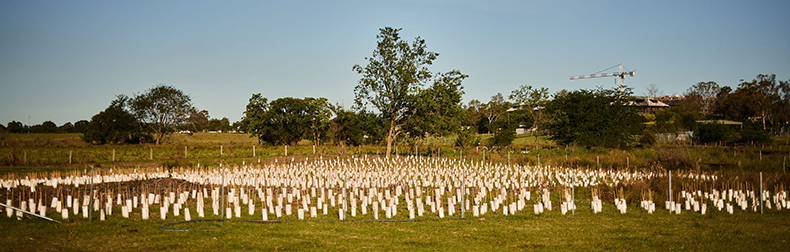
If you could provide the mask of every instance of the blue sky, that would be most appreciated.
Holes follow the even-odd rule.
[[[282,97],[327,97],[331,102],[351,107],[359,76],[351,70],[354,64],[366,64],[364,57],[372,55],[379,27],[403,28],[401,35],[411,41],[417,35],[425,39],[429,50],[440,53],[431,70],[439,73],[457,69],[470,76],[464,83],[464,103],[476,98],[484,102],[499,91],[506,96],[520,85],[548,87],[551,91],[614,87],[615,79],[607,78],[569,81],[569,77],[597,72],[620,63],[637,74],[624,82],[638,94],[644,94],[648,85],[655,84],[666,94],[680,94],[699,81],[715,81],[721,85],[736,86],[740,79],[750,80],[759,74],[776,74],[778,79],[790,80],[790,1],[446,1],[248,1],[8,1],[0,1],[0,123],[5,125],[12,120],[34,124],[49,120],[59,124],[87,119],[106,108],[115,95],[140,93],[159,84],[172,85],[190,95],[195,106],[209,111],[211,118],[227,117],[232,121],[239,120],[251,94],[260,93],[271,100]]]

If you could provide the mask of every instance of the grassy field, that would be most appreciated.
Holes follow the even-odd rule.
[[[386,147],[382,145],[350,146],[326,145],[313,146],[310,141],[302,141],[296,146],[289,146],[287,156],[284,146],[261,145],[247,134],[223,134],[197,133],[192,135],[174,134],[168,137],[163,145],[144,144],[140,145],[93,145],[80,141],[80,134],[8,134],[0,137],[0,166],[11,167],[63,167],[72,168],[126,166],[174,166],[215,165],[221,163],[246,163],[279,158],[297,158],[302,156],[319,155],[343,156],[383,154]],[[785,172],[790,161],[790,138],[775,138],[772,143],[739,146],[691,145],[685,143],[661,144],[647,148],[633,148],[625,150],[571,146],[559,146],[542,136],[538,142],[532,136],[520,136],[509,147],[469,147],[462,149],[454,145],[454,138],[450,137],[425,139],[416,143],[400,143],[393,148],[393,152],[403,155],[437,156],[498,163],[555,165],[625,169],[638,169],[657,162],[667,169],[699,169],[709,171],[725,169],[771,172]],[[481,135],[484,140],[491,136]]]
[[[0,216],[0,233],[6,234],[0,240],[1,250],[68,251],[105,251],[174,250],[183,251],[206,250],[226,251],[234,250],[295,251],[311,250],[354,251],[410,250],[431,251],[488,251],[499,250],[518,251],[529,250],[552,251],[655,251],[681,250],[702,251],[783,251],[789,245],[790,219],[787,211],[763,214],[738,211],[734,215],[713,211],[706,215],[691,213],[671,216],[660,210],[652,215],[634,208],[625,214],[615,213],[613,205],[606,205],[604,213],[592,214],[582,205],[575,216],[561,215],[556,212],[539,215],[519,215],[508,218],[479,218],[389,222],[357,221],[292,221],[277,223],[250,222],[238,220],[179,223],[170,221],[111,218],[106,221],[87,222],[81,219],[60,225],[42,220],[26,218],[20,221]],[[193,229],[190,231],[166,231],[162,227],[172,229]]]
[[[260,216],[243,215],[240,220],[179,223],[179,218],[142,220],[138,209],[127,219],[114,215],[103,221],[88,222],[80,217],[72,217],[61,225],[29,216],[20,220],[0,215],[0,250],[68,251],[127,250],[265,250],[269,251],[336,250],[359,250],[490,251],[494,250],[591,251],[664,251],[668,250],[717,251],[783,251],[790,236],[790,211],[766,210],[765,214],[738,210],[732,215],[712,209],[705,215],[688,211],[680,215],[670,215],[660,206],[654,215],[638,208],[639,188],[627,188],[629,207],[627,214],[618,214],[611,200],[605,201],[603,213],[593,214],[590,208],[590,190],[582,187],[577,190],[578,209],[575,216],[560,214],[558,210],[538,215],[525,211],[506,217],[498,213],[485,218],[441,219],[433,217],[417,221],[370,222],[370,216],[353,218],[345,223],[329,217],[298,222],[293,215],[280,222],[254,222],[241,219],[259,220]],[[162,145],[115,145],[97,146],[84,143],[78,134],[13,134],[0,136],[0,174],[81,170],[89,166],[108,168],[144,166],[186,167],[257,162],[323,157],[342,157],[383,154],[384,146],[316,146],[314,156],[312,143],[306,141],[288,148],[287,157],[284,146],[265,146],[243,134],[207,134],[173,135]],[[786,184],[790,179],[784,172],[788,151],[787,138],[779,138],[765,145],[731,146],[693,146],[686,144],[665,144],[652,147],[621,150],[558,146],[542,137],[537,143],[534,137],[518,137],[512,146],[504,148],[473,147],[462,149],[453,146],[453,138],[426,139],[415,145],[403,143],[397,146],[398,154],[463,158],[469,162],[481,162],[579,166],[606,169],[654,169],[657,163],[664,166],[659,169],[696,170],[754,182],[756,171],[770,172],[771,184]],[[661,192],[656,190],[658,205],[663,205]],[[192,231],[167,231],[162,228],[187,229]],[[560,202],[558,190],[551,195]],[[603,192],[610,192],[616,188],[605,188]],[[395,216],[402,221],[407,216]],[[73,163],[68,162],[69,152]]]

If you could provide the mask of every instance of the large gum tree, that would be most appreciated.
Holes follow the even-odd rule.
[[[357,107],[363,108],[371,105],[379,111],[386,125],[386,141],[387,145],[386,156],[389,157],[392,149],[392,144],[398,135],[406,131],[403,126],[408,118],[406,115],[410,105],[411,97],[415,95],[420,91],[420,87],[431,79],[432,73],[426,68],[438,57],[438,53],[426,51],[425,40],[418,37],[410,44],[398,35],[401,30],[388,27],[380,29],[380,33],[377,37],[377,46],[371,57],[366,57],[367,66],[354,65],[352,69],[362,76],[355,88],[355,103]]]
[[[145,124],[153,131],[156,144],[159,145],[163,137],[173,131],[175,127],[185,123],[191,113],[196,110],[192,105],[190,96],[171,86],[159,85],[133,98],[130,103],[132,112],[138,120]]]

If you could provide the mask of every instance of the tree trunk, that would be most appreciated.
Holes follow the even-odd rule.
[[[394,139],[394,122],[392,122],[391,121],[389,130],[388,132],[386,142],[387,140],[386,158],[389,158],[392,147],[392,143]]]

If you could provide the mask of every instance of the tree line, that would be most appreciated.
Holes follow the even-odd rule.
[[[318,145],[329,142],[346,145],[385,144],[389,155],[393,144],[401,141],[416,142],[428,137],[456,136],[455,144],[459,146],[489,145],[504,146],[512,144],[517,127],[535,136],[546,135],[558,144],[577,144],[585,146],[624,147],[653,144],[656,140],[654,135],[694,131],[698,142],[722,140],[712,136],[725,135],[725,141],[764,141],[770,131],[784,131],[790,120],[790,81],[777,81],[775,75],[759,75],[753,81],[743,81],[734,89],[710,81],[695,84],[684,93],[685,97],[671,107],[646,113],[639,107],[631,89],[610,89],[602,88],[562,91],[550,94],[547,88],[523,85],[511,91],[507,98],[501,93],[494,94],[486,103],[475,99],[463,105],[463,80],[470,77],[459,70],[436,72],[429,68],[440,54],[428,50],[425,40],[419,37],[410,42],[400,37],[400,29],[388,27],[380,29],[372,56],[365,57],[366,65],[353,65],[352,70],[361,76],[354,90],[355,100],[352,108],[344,108],[321,97],[286,97],[270,100],[260,93],[251,96],[240,121],[232,123],[226,118],[210,118],[207,111],[194,108],[190,96],[171,86],[159,85],[133,97],[118,95],[105,110],[84,121],[57,127],[51,122],[29,128],[16,121],[1,129],[12,133],[33,132],[83,132],[85,141],[93,143],[160,143],[164,136],[179,131],[195,132],[213,130],[244,132],[258,139],[260,143],[275,145],[294,145],[303,140],[308,140]],[[718,119],[746,122],[745,129],[735,134],[718,125],[702,125],[697,120]],[[653,85],[647,89],[651,96],[660,96],[660,91]],[[491,139],[481,140],[478,134],[492,134]]]

